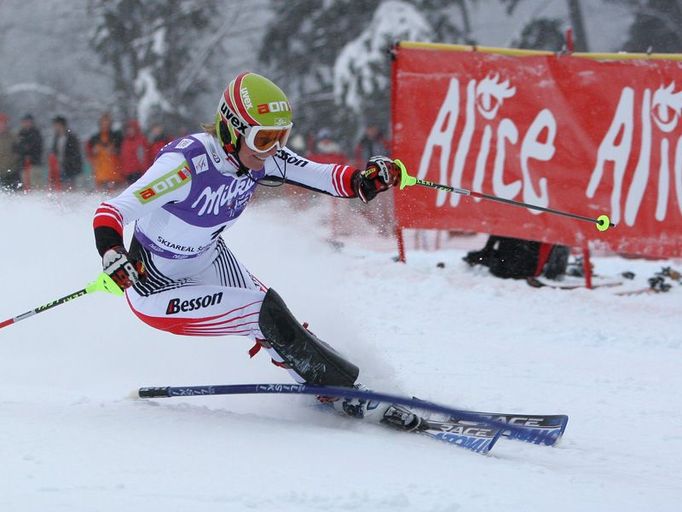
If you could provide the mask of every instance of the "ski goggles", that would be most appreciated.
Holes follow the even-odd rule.
[[[292,129],[293,123],[289,124],[281,127],[261,126],[250,126],[244,135],[244,139],[248,147],[252,150],[258,153],[265,153],[270,151],[275,147],[282,150],[286,144]]]

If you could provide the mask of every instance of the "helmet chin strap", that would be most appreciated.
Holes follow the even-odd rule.
[[[236,173],[238,177],[244,176],[249,174],[250,169],[244,165],[239,157],[239,150],[241,146],[242,141],[241,136],[238,136],[236,145],[231,143],[225,144],[224,143],[223,148],[227,153],[232,154],[237,161],[239,165],[239,167]]]

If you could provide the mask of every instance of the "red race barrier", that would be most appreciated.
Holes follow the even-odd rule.
[[[617,252],[655,257],[682,256],[682,64],[680,55],[637,56],[572,54],[486,49],[474,52],[472,47],[403,43],[395,48],[392,98],[393,156],[403,160],[411,174],[421,179],[594,218],[606,213],[617,227],[601,233],[592,225],[563,217],[417,186],[395,192],[397,228],[460,229],[582,247],[591,243]]]

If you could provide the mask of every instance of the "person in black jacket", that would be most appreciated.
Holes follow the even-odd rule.
[[[20,125],[21,127],[18,133],[17,139],[17,150],[22,168],[30,168],[29,183],[24,183],[25,186],[30,187],[31,175],[39,177],[43,175],[43,139],[41,133],[35,125],[32,114],[26,114],[21,120]]]
[[[53,120],[53,125],[54,135],[52,149],[52,154],[56,160],[62,190],[69,190],[74,188],[76,177],[82,173],[82,160],[80,143],[76,135],[74,135],[68,127],[68,122],[63,116],[56,116]]]

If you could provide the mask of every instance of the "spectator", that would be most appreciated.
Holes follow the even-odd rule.
[[[366,126],[364,133],[355,148],[354,156],[356,168],[364,168],[369,158],[375,155],[380,155],[389,156],[389,148],[388,141],[384,136],[378,123],[372,122]]]
[[[308,144],[306,143],[306,139],[303,135],[296,133],[291,136],[288,142],[287,146],[291,149],[298,154],[302,154],[304,155],[308,153]]]
[[[148,160],[148,143],[147,139],[141,130],[137,120],[132,119],[127,122],[124,136],[121,143],[120,158],[120,167],[122,176],[128,184],[133,183],[139,179],[147,168]]]
[[[17,151],[18,147],[16,137],[11,132],[9,128],[9,117],[5,114],[0,112],[0,188],[4,190],[18,190],[22,185],[19,156]]]
[[[88,157],[92,165],[95,186],[97,190],[112,190],[118,187],[123,181],[119,167],[119,157],[122,137],[120,132],[112,129],[112,119],[110,113],[106,112],[100,117],[99,124],[99,131],[90,138],[86,147]]]
[[[68,127],[68,121],[62,116],[56,116],[53,120],[53,141],[51,159],[56,165],[56,174],[53,178],[59,181],[52,184],[54,188],[68,190],[75,188],[75,180],[82,172],[82,158],[79,139]]]
[[[149,135],[149,143],[147,155],[147,167],[152,165],[158,153],[171,139],[166,135],[163,124],[159,123],[154,123],[151,127]]]
[[[43,150],[43,139],[41,134],[35,125],[33,116],[27,113],[21,120],[21,127],[18,133],[18,138],[17,143],[20,162],[24,170],[30,171],[27,178],[28,182],[23,184],[28,188],[30,186],[31,176],[39,176],[43,174],[42,162]]]
[[[338,144],[333,138],[331,130],[327,128],[322,128],[318,133],[316,137],[314,147],[312,151],[308,153],[307,158],[321,163],[334,163],[347,160],[347,156],[343,154]]]
[[[480,265],[489,267],[490,273],[497,277],[518,279],[536,277],[543,275],[550,279],[556,279],[566,272],[569,253],[569,247],[541,242],[491,235],[483,248],[478,251],[471,251],[462,259],[471,266]]]

